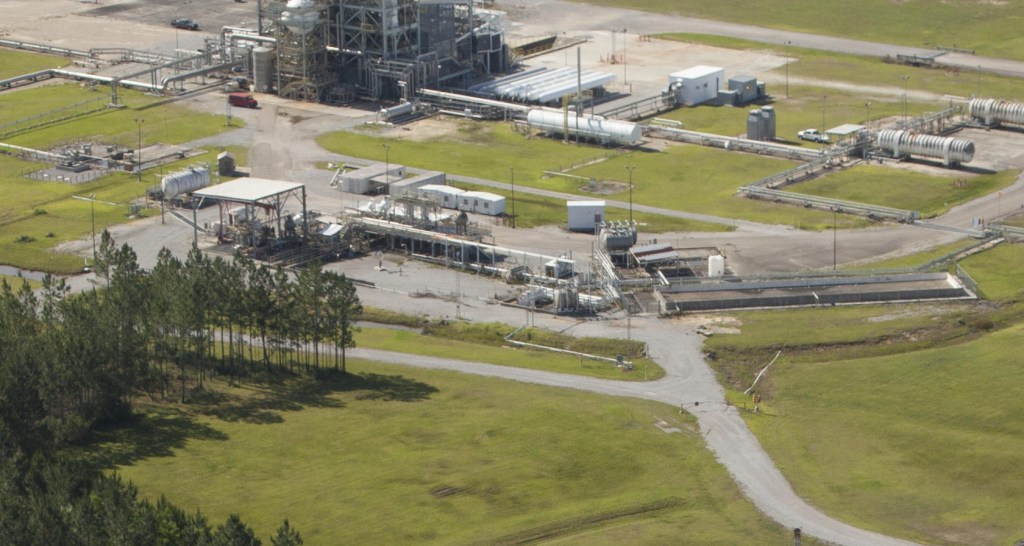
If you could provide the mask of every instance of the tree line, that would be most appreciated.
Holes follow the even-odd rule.
[[[353,285],[345,276],[311,265],[294,274],[265,266],[243,256],[210,258],[194,247],[183,262],[164,248],[150,272],[140,268],[135,252],[127,245],[117,246],[108,232],[103,232],[95,261],[97,288],[73,294],[64,281],[47,276],[37,292],[24,283],[18,288],[0,282],[0,450],[5,478],[26,475],[35,458],[54,461],[63,447],[84,437],[98,424],[122,422],[131,416],[136,396],[188,398],[189,387],[202,389],[203,382],[216,375],[227,375],[230,381],[257,371],[286,370],[297,373],[346,372],[346,349],[354,347],[355,321],[362,309]],[[80,493],[91,488],[118,499],[134,498],[132,487],[98,478],[66,490]],[[0,497],[23,498],[46,480],[24,480],[4,484]],[[139,514],[160,513],[160,504],[136,509]],[[17,507],[9,499],[0,512],[15,513]],[[0,532],[11,531],[6,518],[0,522]],[[53,470],[39,471],[41,475],[60,474]],[[64,497],[64,507],[75,504]]]

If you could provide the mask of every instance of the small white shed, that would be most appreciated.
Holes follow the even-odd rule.
[[[568,229],[571,231],[580,231],[595,232],[599,224],[605,221],[605,212],[606,202],[602,200],[579,200],[575,201],[567,201],[568,219]]]
[[[668,76],[669,89],[674,92],[678,104],[693,106],[717,99],[719,90],[725,82],[724,68],[699,65],[673,73]]]

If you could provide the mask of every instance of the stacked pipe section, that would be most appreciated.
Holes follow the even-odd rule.
[[[888,130],[879,131],[876,143],[878,147],[890,153],[894,157],[907,157],[912,155],[942,159],[947,167],[969,162],[973,159],[975,148],[973,142],[965,139],[909,132],[904,130]]]

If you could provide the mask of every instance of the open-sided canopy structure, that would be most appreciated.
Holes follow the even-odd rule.
[[[305,184],[276,180],[247,177],[197,190],[192,195],[205,199],[213,199],[218,202],[220,211],[220,227],[217,234],[222,237],[225,224],[225,213],[235,207],[241,206],[245,212],[236,216],[251,221],[257,217],[257,209],[262,209],[269,216],[267,224],[276,224],[278,234],[282,234],[282,211],[289,198],[295,197],[300,201],[302,229],[303,236],[308,235],[308,226]]]

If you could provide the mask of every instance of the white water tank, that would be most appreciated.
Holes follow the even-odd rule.
[[[723,277],[725,273],[725,260],[724,256],[718,255],[713,255],[708,257],[708,277]]]
[[[260,46],[253,48],[252,52],[253,60],[253,91],[260,93],[269,92],[272,85],[272,80],[274,57],[273,50],[269,48]]]

